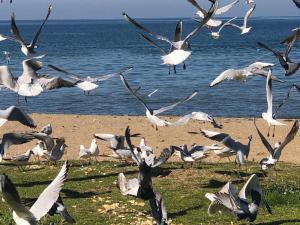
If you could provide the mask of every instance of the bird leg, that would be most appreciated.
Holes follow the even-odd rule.
[[[96,162],[99,162],[96,155],[94,157]]]
[[[173,66],[174,74],[177,74],[176,70],[176,66]]]
[[[275,135],[275,124],[273,127],[273,133],[272,137],[276,136]]]
[[[88,90],[87,95],[90,95],[90,91],[89,92]]]
[[[269,125],[268,130],[267,136],[269,137],[270,126]]]
[[[169,66],[169,70],[168,75],[172,74],[171,73],[171,66]]]
[[[25,95],[25,101],[27,104],[28,100],[27,102],[27,97]]]
[[[186,66],[185,62],[183,62],[183,68],[185,71],[187,67]]]

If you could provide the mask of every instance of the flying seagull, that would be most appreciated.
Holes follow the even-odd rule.
[[[26,143],[34,139],[35,138],[33,134],[34,133],[4,133],[2,139],[0,146],[0,162],[2,161],[3,157],[4,156],[5,156],[7,151],[11,145],[18,145]]]
[[[49,186],[41,193],[39,197],[33,205],[29,210],[22,205],[20,197],[17,191],[15,185],[11,181],[6,175],[0,175],[0,193],[5,202],[9,205],[13,212],[13,219],[17,225],[36,225],[41,218],[46,215],[58,199],[60,190],[61,190],[66,179],[68,168],[67,162],[65,162],[62,168],[55,179],[51,182]]]
[[[213,16],[212,17],[215,15],[218,15],[226,13],[228,11],[240,1],[238,0],[236,0],[222,7],[218,8],[218,6],[216,6],[216,9]],[[197,2],[196,0],[186,0],[190,3],[198,10],[196,13],[200,18],[205,18],[205,16],[209,13],[203,9]],[[213,27],[217,27],[221,25],[222,23],[222,21],[220,20],[216,20],[211,18],[207,21],[206,26],[210,29]]]
[[[247,27],[248,20],[249,18],[252,14],[256,7],[256,3],[254,1],[250,0],[248,3],[248,4],[250,7],[250,8],[246,13],[244,17],[243,25],[241,26],[236,25],[238,24],[229,23],[228,25],[232,26],[236,28],[240,29],[241,33],[241,34],[245,34],[249,32],[250,31],[252,27]]]
[[[63,73],[72,79],[74,79],[76,82],[76,86],[84,91],[84,94],[89,94],[90,92],[91,91],[99,87],[99,84],[96,83],[102,82],[118,75],[123,74],[131,70],[132,70],[133,67],[124,68],[121,70],[115,73],[104,75],[94,77],[86,76],[88,77],[83,77],[83,76],[68,72],[62,69],[52,65],[48,65],[50,68],[59,72]]]
[[[46,17],[35,35],[30,44],[26,43],[22,37],[18,29],[15,19],[15,15],[13,14],[11,17],[11,31],[13,34],[15,38],[15,41],[19,43],[21,46],[21,52],[22,50],[23,54],[27,56],[27,58],[41,58],[45,56],[47,54],[43,53],[39,53],[35,52],[35,50],[37,43],[39,37],[43,27],[51,14],[52,6],[50,5],[48,9],[48,13],[47,13]]]
[[[186,102],[193,98],[198,92],[199,91],[194,91],[191,95],[171,105],[164,107],[155,110],[148,107],[144,100],[135,93],[134,92],[129,85],[125,79],[121,74],[120,76],[121,80],[128,91],[145,107],[146,111],[146,115],[149,122],[156,126],[156,128],[160,126],[169,126],[172,124],[171,123],[165,120],[158,118],[157,115],[163,112],[170,110],[174,108],[178,105],[182,103]]]
[[[35,128],[36,126],[32,118],[24,112],[19,108],[15,106],[11,106],[4,110],[0,110],[0,127],[4,125],[7,121],[17,121],[28,127]]]
[[[280,65],[284,68],[285,72],[285,76],[290,76],[296,73],[298,70],[300,66],[300,62],[298,63],[292,62],[288,56],[290,52],[291,51],[296,39],[296,36],[295,36],[293,41],[289,42],[287,46],[286,47],[285,52],[280,52],[276,50],[271,48],[265,44],[261,42],[257,42],[260,47],[265,49],[273,53],[273,54],[279,61]]]
[[[230,149],[234,150],[236,153],[236,158],[235,162],[239,164],[240,165],[244,165],[245,163],[245,157],[247,160],[250,150],[250,146],[252,139],[252,135],[249,136],[247,145],[245,145],[231,138],[229,134],[223,133],[215,132],[202,129],[201,132],[201,134],[210,139],[222,143],[222,144]]]
[[[266,93],[267,101],[268,105],[267,112],[263,112],[262,114],[262,118],[267,122],[269,127],[268,132],[268,137],[269,135],[270,127],[273,126],[274,126],[273,135],[274,138],[275,128],[275,126],[280,125],[286,125],[280,122],[275,119],[274,118],[273,114],[273,110],[272,90],[271,69],[270,71],[269,69],[268,75],[266,81]]]
[[[191,54],[190,47],[189,49],[191,39],[198,34],[201,29],[214,14],[216,9],[218,5],[218,0],[210,0],[212,4],[208,12],[198,26],[183,39],[175,39],[176,41],[172,41],[167,38],[157,34],[144,27],[138,23],[124,12],[123,14],[125,19],[130,23],[141,30],[148,35],[156,39],[167,42],[171,47],[171,52],[167,52],[156,43],[144,34],[141,34],[143,38],[151,44],[158,48],[162,51],[163,55],[161,58],[163,60],[163,64],[170,66],[174,66],[174,71],[176,74],[175,66],[184,62]],[[170,74],[170,69],[169,72]]]
[[[238,17],[234,17],[232,18],[221,25],[218,31],[217,32],[211,31],[211,35],[213,39],[218,40],[220,37],[221,36],[220,33],[225,26],[229,26],[231,22],[237,18]]]
[[[285,138],[283,142],[279,142],[275,144],[274,149],[260,131],[257,126],[254,119],[254,124],[262,142],[270,154],[271,155],[267,158],[263,158],[260,162],[260,164],[263,170],[265,170],[272,167],[273,165],[274,167],[279,160],[281,155],[281,153],[282,151],[287,144],[293,140],[298,132],[299,128],[299,122],[297,119],[294,123],[290,131]]]
[[[208,122],[212,124],[214,128],[222,128],[222,125],[217,123],[214,118],[210,115],[206,113],[198,111],[199,112],[193,112],[189,114],[185,115],[181,117],[175,122],[171,125],[183,125],[188,123],[190,119],[201,121]]]
[[[264,70],[266,69],[274,66],[274,64],[262,62],[255,62],[244,68],[238,69],[228,69],[223,72],[218,76],[211,82],[210,87],[216,86],[225,80],[238,80],[243,81],[245,82],[248,77],[248,76],[252,76],[257,75],[262,76],[266,78],[268,74],[268,71]],[[283,81],[272,75],[271,78],[272,80],[280,82],[284,82]]]
[[[223,212],[228,213],[234,217],[239,220],[246,220],[253,223],[256,219],[260,205],[265,206],[269,213],[272,213],[271,209],[268,204],[264,197],[263,191],[260,185],[259,179],[256,174],[253,174],[248,180],[238,194],[236,187],[233,186],[231,180],[218,192],[213,194],[211,193],[206,193],[205,197],[209,199],[211,203],[208,209],[208,213],[211,215],[219,212]],[[251,196],[251,202],[249,202],[248,197]]]

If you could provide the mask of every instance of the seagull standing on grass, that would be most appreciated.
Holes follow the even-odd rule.
[[[49,210],[50,210],[57,200],[60,192],[66,179],[68,168],[67,162],[65,162],[62,168],[55,179],[51,182],[49,186],[41,193],[39,197],[33,205],[29,210],[22,205],[20,197],[14,185],[9,178],[5,175],[0,175],[0,194],[4,200],[9,206],[13,212],[13,219],[17,225],[37,225],[39,220],[47,214]]]
[[[273,126],[274,126],[273,134],[272,136],[274,137],[275,130],[275,126],[282,125],[286,125],[280,122],[275,119],[274,119],[273,115],[272,96],[272,85],[271,74],[271,70],[269,70],[268,75],[266,81],[266,93],[267,101],[268,105],[267,112],[263,112],[262,114],[262,118],[267,122],[269,127],[267,136],[269,136],[270,127]]]
[[[62,69],[52,65],[48,65],[50,68],[59,72],[63,73],[72,79],[74,79],[76,82],[75,86],[76,86],[82,90],[83,90],[85,95],[89,95],[90,91],[91,91],[99,87],[99,84],[96,84],[102,82],[116,76],[121,75],[131,70],[132,70],[133,67],[124,68],[121,70],[115,73],[104,75],[99,76],[95,77],[91,77],[89,76],[85,77],[72,73],[66,71]]]
[[[152,109],[148,107],[146,103],[133,91],[125,79],[121,74],[120,76],[121,80],[126,88],[129,92],[131,94],[144,106],[146,110],[146,114],[148,121],[156,127],[156,128],[162,126],[170,126],[172,123],[168,121],[158,118],[157,115],[163,112],[170,110],[174,108],[178,105],[182,103],[186,102],[192,99],[198,92],[199,91],[194,91],[191,95],[171,105],[155,110]]]
[[[269,206],[264,196],[263,191],[260,185],[259,179],[256,174],[253,174],[248,180],[239,193],[238,193],[236,188],[233,186],[231,180],[218,192],[213,194],[211,193],[206,193],[204,197],[208,198],[211,202],[210,206],[209,204],[208,212],[210,215],[221,212],[225,213],[229,213],[233,216],[238,220],[246,220],[253,223],[256,219],[260,205],[265,206],[268,212],[272,214],[271,208]],[[251,202],[249,202],[247,198],[251,196]]]
[[[94,156],[95,160],[98,161],[97,158],[97,156],[99,156],[100,151],[98,146],[97,143],[96,139],[94,138],[91,143],[90,148],[87,149],[83,146],[85,145],[80,145],[80,149],[79,156],[81,158],[87,158],[91,159],[92,156]]]
[[[263,158],[260,162],[260,164],[262,168],[262,170],[265,170],[274,166],[275,166],[278,161],[279,161],[281,154],[282,151],[287,144],[293,140],[298,132],[299,128],[299,122],[300,121],[296,120],[293,125],[290,131],[285,138],[283,142],[279,142],[275,144],[274,149],[260,131],[256,125],[255,120],[254,122],[256,129],[259,135],[262,142],[270,154],[271,155],[267,158]]]

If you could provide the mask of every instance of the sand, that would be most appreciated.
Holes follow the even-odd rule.
[[[186,126],[168,127],[160,127],[157,132],[146,119],[144,116],[106,116],[84,115],[39,114],[31,114],[31,117],[36,121],[38,131],[45,125],[49,123],[53,125],[53,137],[65,137],[68,147],[64,159],[78,159],[79,145],[82,144],[89,148],[94,133],[101,133],[124,134],[125,126],[130,126],[132,133],[140,133],[142,137],[146,138],[147,144],[153,148],[156,154],[159,154],[162,149],[171,145],[179,145],[186,144],[189,146],[195,143],[199,145],[208,145],[214,142],[200,135],[190,134],[187,132],[194,131],[200,131],[200,129],[205,129],[224,132],[230,134],[232,138],[236,139],[243,143],[247,143],[247,138],[251,133],[253,136],[249,159],[258,161],[268,154],[261,141],[255,129],[252,119],[240,118],[216,118],[217,122],[223,124],[223,130],[213,128],[211,124],[197,121],[190,121]],[[300,132],[296,137],[284,150],[282,154],[281,161],[300,164]],[[273,146],[277,141],[282,141],[290,130],[294,120],[281,120],[288,125],[276,128],[275,138],[270,137],[268,140]],[[9,132],[20,132],[28,131],[32,130],[16,122],[8,122],[0,128],[2,134]],[[35,145],[36,141],[31,142],[20,146],[13,146],[9,149],[7,157],[24,152]],[[98,140],[97,142],[102,154],[106,155],[112,153],[108,146],[108,142]],[[257,124],[263,134],[267,134],[267,123],[261,119],[257,119]],[[216,162],[220,159],[213,154],[205,161]],[[178,161],[178,157],[174,154],[170,160],[174,161]],[[133,143],[138,145],[140,140],[139,138],[134,138]],[[110,160],[110,158],[104,157],[99,157],[99,160]],[[166,118],[175,121],[176,117],[164,117]]]

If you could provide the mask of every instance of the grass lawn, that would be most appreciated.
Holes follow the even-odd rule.
[[[226,215],[218,215],[210,216],[206,213],[210,201],[203,196],[208,192],[217,192],[230,178],[240,188],[252,173],[257,173],[260,178],[268,201],[273,211],[273,215],[269,215],[265,209],[261,208],[255,224],[266,225],[272,225],[287,224],[291,225],[300,224],[300,166],[281,163],[277,165],[276,171],[270,170],[265,178],[256,163],[249,164],[247,169],[236,169],[232,163],[212,164],[200,164],[191,168],[182,169],[182,163],[169,163],[153,171],[153,184],[155,191],[161,192],[165,202],[171,224],[198,225],[203,224],[248,224],[244,222],[239,222]],[[129,166],[114,162],[101,162],[90,165],[80,161],[71,161],[69,173],[61,194],[69,211],[80,225],[107,224],[153,224],[148,203],[130,196],[122,196],[116,186],[117,173],[123,172],[129,178],[137,176],[137,167]],[[16,186],[22,199],[36,198],[42,191],[54,178],[60,170],[60,166],[32,166],[24,172],[20,172],[17,167],[10,165],[0,165],[0,172],[8,175]],[[0,225],[14,224],[9,209],[5,203],[0,203]],[[50,221],[56,224],[64,224],[60,217],[56,216],[51,218],[47,216],[41,220],[40,224],[49,225]]]

